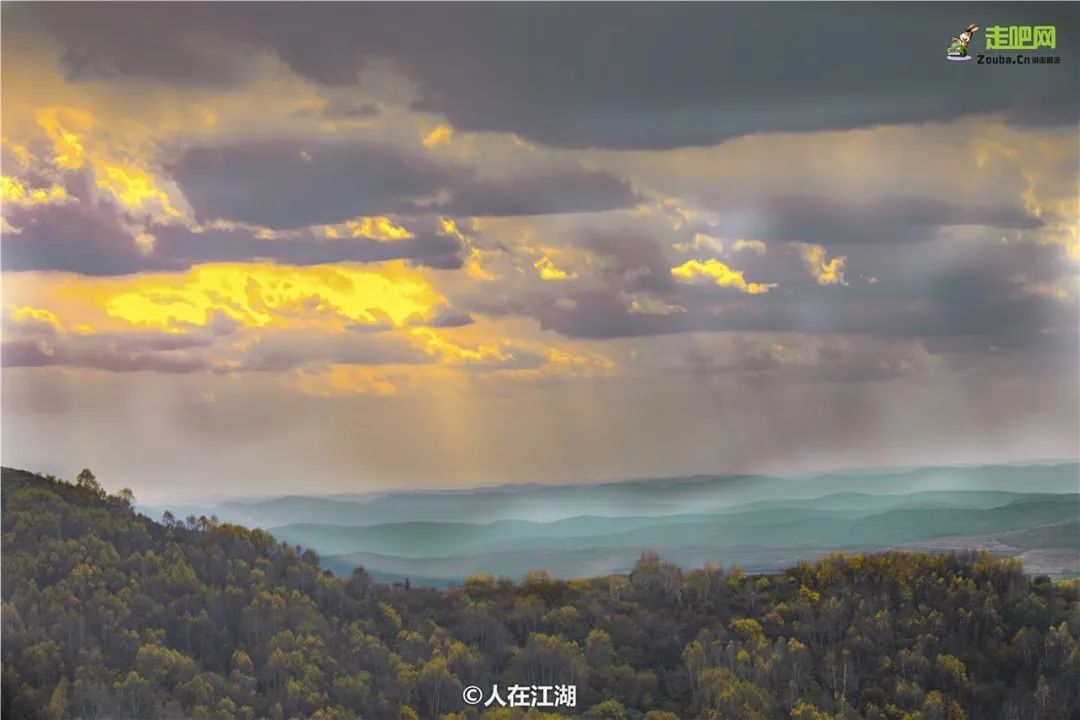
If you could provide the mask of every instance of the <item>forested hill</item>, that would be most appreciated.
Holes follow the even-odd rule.
[[[1080,584],[1025,577],[1017,561],[978,556],[902,554],[836,556],[758,578],[713,566],[687,573],[645,552],[631,574],[565,582],[532,572],[520,584],[478,576],[446,591],[374,584],[362,569],[341,580],[322,570],[316,554],[283,545],[266,533],[204,519],[158,523],[132,512],[130,492],[108,496],[88,472],[74,485],[4,468],[2,477],[3,503],[2,717],[33,718],[487,718],[544,718],[537,709],[466,709],[461,689],[512,685],[575,684],[578,702],[565,715],[612,719],[737,718],[1048,719],[1080,718]]]

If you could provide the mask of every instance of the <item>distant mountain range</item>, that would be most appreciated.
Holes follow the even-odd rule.
[[[520,578],[526,571],[543,568],[559,577],[584,577],[628,570],[643,549],[657,549],[665,559],[690,567],[739,564],[750,571],[769,571],[838,550],[877,550],[892,547],[947,550],[981,548],[1019,557],[1054,576],[1080,575],[1080,463],[937,467],[902,470],[831,473],[798,480],[761,476],[706,476],[630,481],[597,485],[513,486],[447,491],[419,491],[325,497],[293,496],[203,505],[143,506],[138,509],[156,519],[167,509],[178,517],[212,515],[223,521],[267,529],[281,540],[317,550],[330,570],[342,574],[361,564],[380,579],[444,585],[478,572]]]

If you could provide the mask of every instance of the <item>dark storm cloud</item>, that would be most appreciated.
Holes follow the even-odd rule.
[[[205,358],[190,353],[211,347],[224,330],[219,322],[210,327],[192,327],[189,332],[172,334],[137,333],[59,334],[51,325],[28,318],[15,321],[5,315],[5,340],[0,351],[0,363],[5,367],[35,367],[58,366],[91,368],[113,372],[153,371],[167,373],[215,372],[220,373],[265,372],[285,372],[305,367],[330,363],[355,365],[420,364],[433,362],[432,356],[411,344],[405,338],[365,327],[340,336],[307,338],[301,343],[293,337],[269,335],[260,338],[245,349],[240,360],[217,368]]]
[[[472,324],[475,322],[470,314],[457,308],[449,307],[442,307],[437,312],[434,318],[421,324],[427,327],[440,328],[451,328],[464,327]]]
[[[663,290],[675,285],[670,273],[670,263],[661,246],[653,237],[628,228],[621,231],[590,232],[582,241],[583,246],[606,262],[600,273],[610,287],[627,290]]]
[[[361,215],[436,213],[455,215],[498,216],[599,211],[631,205],[639,201],[627,183],[608,174],[571,165],[508,178],[488,179],[479,177],[472,168],[409,154],[384,144],[283,140],[190,148],[169,168],[200,220],[225,219],[277,228],[294,228],[318,224],[333,224]]]
[[[0,263],[5,271],[36,270],[53,270],[73,272],[89,275],[110,275],[131,274],[146,268],[146,262],[138,254],[134,238],[124,225],[124,216],[116,207],[106,203],[72,203],[5,208],[5,219],[20,232],[4,232]]]
[[[434,363],[437,359],[402,335],[393,333],[394,324],[358,325],[343,334],[307,337],[300,343],[293,335],[265,334],[246,347],[238,359],[225,365],[214,365],[208,358],[216,342],[237,330],[240,325],[229,316],[217,313],[209,317],[206,325],[187,325],[181,333],[68,333],[58,331],[54,325],[33,316],[14,315],[9,311],[3,315],[4,342],[0,351],[0,364],[4,367],[37,367],[56,366],[79,367],[118,372],[154,371],[168,373],[212,372],[220,374],[251,372],[286,372],[300,368],[333,364],[360,365],[411,365]],[[410,322],[415,326],[442,327],[458,326],[472,321],[463,311],[448,306],[441,309],[433,322]]]
[[[631,313],[619,295],[608,291],[591,291],[568,294],[575,304],[572,308],[557,304],[547,298],[537,298],[528,303],[524,312],[538,318],[543,329],[551,329],[565,336],[574,338],[605,339],[624,337],[634,337],[689,332],[702,329],[702,320],[697,313],[678,313],[667,315],[654,315]]]
[[[43,32],[58,40],[62,46],[61,69],[69,80],[106,80],[122,76],[140,76],[171,83],[218,86],[235,85],[247,79],[238,50],[255,47],[234,35],[236,45],[230,49],[229,28],[240,20],[239,15],[229,19],[217,17],[228,13],[199,11],[193,12],[176,3],[133,3],[130,13],[110,11],[105,5],[94,6],[71,2],[59,2],[54,7],[40,10],[28,7],[3,6],[4,35]],[[5,43],[3,58],[5,66],[9,61],[10,45]],[[220,25],[208,31],[205,22],[221,19]]]
[[[0,349],[0,363],[4,368],[63,366],[97,369],[112,372],[132,372],[147,371],[167,373],[188,373],[208,370],[211,366],[203,359],[182,354],[176,356],[171,351],[209,345],[204,338],[169,340],[163,337],[100,335],[48,340],[19,340],[5,341]]]
[[[438,206],[441,211],[455,215],[486,216],[518,216],[586,212],[592,212],[630,206],[641,200],[626,182],[604,172],[572,167],[549,171],[542,171],[507,179],[477,179],[458,183],[448,203]]]
[[[345,119],[349,120],[366,119],[377,117],[380,113],[380,108],[375,103],[345,98],[347,99],[334,99],[328,102],[320,112],[321,116],[328,119]]]
[[[326,85],[352,85],[368,58],[387,57],[420,86],[419,108],[445,114],[457,129],[511,131],[533,141],[568,147],[671,147],[713,144],[738,135],[759,132],[834,129],[946,119],[977,112],[999,113],[1018,123],[1047,125],[1077,120],[1080,64],[1064,49],[1061,65],[974,67],[974,63],[946,63],[943,56],[949,38],[971,21],[982,25],[1056,25],[1059,39],[1078,36],[1080,9],[1069,3],[946,3],[588,4],[445,5],[275,4],[42,6],[5,8],[5,23],[20,33],[36,26],[61,41],[68,75],[77,79],[135,73],[174,82],[240,82],[239,49],[269,48],[300,74]],[[976,52],[984,46],[981,32],[973,42]]]
[[[845,250],[847,285],[819,285],[804,265],[797,244],[770,244],[768,254],[743,253],[719,259],[745,275],[747,282],[779,283],[767,293],[748,295],[733,287],[719,287],[706,279],[693,283],[674,282],[669,269],[686,258],[664,255],[659,242],[642,235],[624,234],[595,235],[584,242],[596,252],[606,254],[610,270],[605,287],[585,290],[571,287],[563,299],[537,294],[527,296],[501,311],[531,315],[545,328],[573,338],[617,338],[705,331],[844,333],[898,337],[979,337],[1034,353],[1047,351],[1055,338],[1067,337],[1075,340],[1080,311],[1075,302],[1041,292],[1073,277],[1071,268],[1062,263],[1060,246],[1029,243],[1000,243],[991,229],[978,240],[939,240],[917,245],[871,245]],[[632,311],[625,299],[626,290],[646,292],[663,304],[681,307],[683,311],[654,315]],[[500,307],[476,307],[477,311],[500,313]],[[866,280],[872,270],[876,282]]]
[[[230,334],[237,329],[237,321],[220,313],[210,314],[205,325],[187,326],[184,333],[130,332],[124,333],[100,332],[71,334],[59,332],[54,325],[37,317],[24,315],[8,310],[3,315],[4,354],[3,366],[74,365],[116,370],[135,369],[160,361],[162,367],[200,369],[205,365],[192,359],[174,355],[211,347],[220,338]]]
[[[934,273],[926,298],[941,310],[935,319],[938,332],[926,334],[955,335],[982,335],[992,337],[1004,344],[1044,346],[1043,341],[1066,334],[1075,338],[1080,322],[1080,309],[1074,299],[1063,299],[1030,292],[1032,285],[1075,278],[1075,271],[1068,270],[1061,262],[1059,248],[1051,245],[1018,246],[1014,244],[986,248]]]
[[[284,239],[262,239],[251,228],[213,229],[197,232],[181,225],[151,225],[146,229],[155,239],[152,252],[142,253],[126,223],[132,219],[110,203],[73,203],[58,205],[40,205],[5,209],[5,219],[21,232],[4,234],[0,263],[5,271],[54,270],[90,275],[122,275],[145,271],[181,271],[199,263],[265,260],[300,266],[344,262],[376,262],[403,258],[417,265],[454,269],[461,266],[461,246],[457,239],[437,232],[433,222],[417,221],[414,238],[385,242],[364,238],[329,239],[306,232]]]
[[[1009,339],[1020,346],[1028,339],[1038,340],[1041,327],[1066,328],[1070,319],[1076,320],[1076,312],[1059,300],[1035,295],[1017,296],[1013,287],[1002,286],[991,288],[972,287],[954,291],[943,290],[928,302],[912,296],[907,304],[896,303],[894,299],[875,299],[868,293],[842,296],[846,288],[812,288],[798,294],[775,289],[767,294],[734,299],[691,302],[688,296],[666,298],[665,302],[678,301],[687,312],[652,315],[631,312],[618,297],[600,292],[570,295],[577,304],[572,308],[537,299],[526,311],[538,319],[542,326],[569,337],[589,339],[644,336],[704,331],[843,333],[906,337],[972,335]],[[739,292],[729,288],[714,288],[713,294],[731,296]]]
[[[319,224],[333,224],[361,215],[386,215],[414,207],[415,200],[434,194],[451,180],[451,170],[433,161],[395,151],[391,146],[373,143],[336,144],[319,141],[282,140],[250,142],[190,148],[167,168],[177,181],[200,221],[224,219],[276,228],[295,228]]]
[[[194,232],[181,225],[151,227],[151,231],[157,239],[150,263],[177,269],[204,262],[240,262],[263,259],[285,264],[300,265],[326,264],[346,261],[371,262],[405,259],[417,264],[453,269],[461,266],[459,241],[449,236],[436,233],[429,223],[426,228],[410,238],[385,242],[364,238],[323,238],[304,232],[298,238],[268,239],[259,238],[253,231],[243,228]]]
[[[820,244],[894,243],[930,240],[945,226],[976,225],[1008,229],[1033,229],[1041,226],[1043,221],[1025,209],[1015,200],[1007,204],[967,205],[943,199],[906,195],[892,195],[860,201],[843,201],[815,195],[781,195],[746,200],[728,206],[719,198],[713,206],[718,210],[721,219],[712,232],[747,234],[767,242],[802,242]]]

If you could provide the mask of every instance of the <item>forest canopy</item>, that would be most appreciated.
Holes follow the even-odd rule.
[[[362,568],[341,579],[324,570],[316,553],[279,542],[270,534],[202,517],[150,519],[133,511],[131,491],[108,494],[87,470],[72,483],[7,468],[3,469],[2,708],[3,718],[192,718],[226,720],[265,718],[440,718],[444,720],[562,717],[554,710],[466,706],[462,688],[561,683],[576,686],[576,707],[562,710],[567,715],[615,720],[715,718],[885,718],[892,720],[1068,719],[1080,716],[1080,583],[1025,575],[1019,561],[972,553],[835,555],[772,575],[753,576],[719,564],[688,572],[645,550],[630,575],[563,581],[536,570],[519,582],[479,575],[447,590],[375,583]]]

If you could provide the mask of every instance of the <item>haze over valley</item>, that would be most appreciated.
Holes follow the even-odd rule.
[[[544,569],[556,577],[573,578],[628,572],[644,549],[689,569],[710,563],[769,573],[837,551],[875,551],[898,548],[936,551],[986,549],[1000,555],[1019,557],[1031,571],[1059,576],[1080,576],[1080,463],[1059,462],[1043,464],[916,468],[823,474],[797,479],[762,476],[701,476],[587,485],[514,485],[451,491],[426,490],[332,497],[296,495],[195,505],[183,504],[138,507],[157,520],[167,510],[177,518],[205,516],[270,531],[277,539],[319,552],[327,569],[344,576],[360,565],[380,579],[443,586],[480,573],[519,579],[528,571]]]

